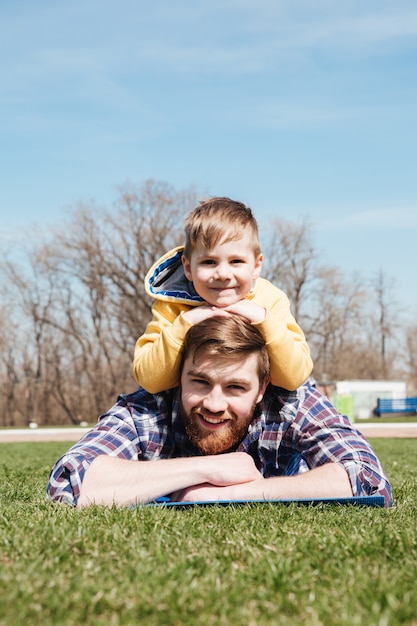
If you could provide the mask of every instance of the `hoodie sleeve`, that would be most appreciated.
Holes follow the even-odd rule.
[[[156,300],[152,308],[152,319],[149,323],[144,333],[137,341],[135,347],[133,365],[133,374],[139,385],[149,392],[153,394],[175,387],[179,384],[179,371],[184,340],[186,334],[191,325],[183,318],[183,313],[191,308],[185,304],[173,302],[167,302]]]
[[[258,279],[257,286],[252,300],[266,309],[266,316],[263,322],[255,324],[264,337],[270,360],[270,367],[271,381],[273,385],[289,390],[294,390],[302,384],[312,373],[313,363],[307,341],[302,330],[291,313],[289,300],[286,294],[265,279]]]

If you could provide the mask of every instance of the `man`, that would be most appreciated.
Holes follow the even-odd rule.
[[[392,502],[390,485],[373,450],[345,416],[341,415],[316,388],[312,378],[292,393],[269,384],[269,360],[263,338],[257,328],[242,317],[229,315],[210,318],[191,327],[185,339],[180,387],[153,395],[140,388],[132,394],[120,396],[115,406],[100,418],[98,424],[67,452],[53,468],[47,490],[50,498],[80,507],[94,503],[105,505],[131,505],[150,502],[166,494],[176,501],[208,501],[246,499],[326,498],[383,494],[387,506]]]

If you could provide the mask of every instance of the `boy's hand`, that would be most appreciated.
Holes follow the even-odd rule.
[[[235,314],[246,318],[250,323],[261,323],[265,318],[266,314],[266,310],[252,301],[244,298],[233,304],[223,308],[218,307],[207,304],[195,307],[187,311],[183,315],[185,320],[194,325],[208,318],[216,316],[229,316]]]
[[[234,312],[229,312],[224,308],[219,308],[208,304],[195,307],[183,313],[184,319],[193,325],[198,323],[208,318],[216,316],[223,316],[228,317]]]
[[[266,314],[266,310],[252,301],[244,298],[229,306],[225,307],[224,311],[232,314],[236,314],[246,318],[249,322],[254,323],[258,323],[262,322],[265,318]]]

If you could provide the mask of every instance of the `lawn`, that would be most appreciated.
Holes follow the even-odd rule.
[[[43,626],[116,625],[241,625],[376,626],[417,625],[417,534],[416,529],[417,439],[374,439],[373,444],[391,480],[396,504],[392,509],[327,505],[316,507],[264,504],[199,507],[176,509],[144,507],[131,510],[94,508],[79,510],[45,502],[45,488],[50,468],[57,457],[70,446],[65,443],[0,443],[0,626],[39,625]]]

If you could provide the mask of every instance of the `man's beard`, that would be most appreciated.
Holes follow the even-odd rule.
[[[238,420],[234,414],[228,414],[223,417],[230,418],[224,426],[218,431],[202,431],[196,417],[193,417],[194,408],[191,413],[187,413],[181,403],[180,415],[188,437],[193,444],[205,455],[214,455],[223,453],[234,450],[247,434],[248,427],[252,419],[256,403],[254,403],[246,417]]]

